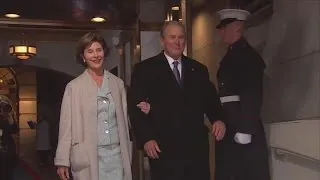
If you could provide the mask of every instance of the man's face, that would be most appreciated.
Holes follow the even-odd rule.
[[[164,36],[161,40],[161,44],[164,50],[168,55],[174,59],[177,59],[182,56],[185,46],[185,36],[183,28],[177,25],[168,25],[164,32]]]
[[[236,23],[234,22],[229,24],[228,24],[225,26],[219,29],[218,28],[218,32],[221,38],[222,42],[228,45],[232,44],[233,43],[234,37],[236,33]]]

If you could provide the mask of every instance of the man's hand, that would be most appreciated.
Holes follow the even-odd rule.
[[[158,153],[160,153],[161,152],[156,141],[155,140],[152,140],[148,141],[148,142],[144,144],[144,150],[145,152],[148,156],[149,157],[152,159],[158,159],[159,157]]]
[[[215,121],[212,126],[212,133],[216,138],[217,141],[219,141],[224,138],[225,132],[226,130],[225,125],[222,121],[218,120],[219,121]]]
[[[137,104],[137,108],[138,106],[142,112],[146,114],[148,114],[150,111],[151,107],[149,103],[147,102],[139,102],[141,103]]]

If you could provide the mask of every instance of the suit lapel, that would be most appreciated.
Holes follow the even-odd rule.
[[[182,79],[183,89],[186,89],[189,85],[191,83],[191,79],[192,73],[194,70],[187,57],[185,56],[183,56],[181,61],[182,63]]]

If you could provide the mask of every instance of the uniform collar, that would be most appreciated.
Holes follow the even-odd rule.
[[[248,43],[244,37],[241,37],[241,38],[229,46],[228,50],[232,50],[232,49],[241,47],[245,47],[249,44]]]

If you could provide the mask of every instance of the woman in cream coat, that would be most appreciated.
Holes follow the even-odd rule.
[[[132,180],[131,167],[131,161],[132,145],[129,136],[129,124],[127,116],[127,108],[126,95],[123,81],[102,68],[104,62],[106,47],[106,43],[99,35],[92,33],[88,33],[81,38],[77,50],[77,58],[87,69],[78,77],[67,84],[62,102],[60,119],[59,136],[59,140],[55,160],[55,164],[58,168],[57,172],[62,180],[70,179],[69,168],[71,167],[72,176],[74,180]]]

